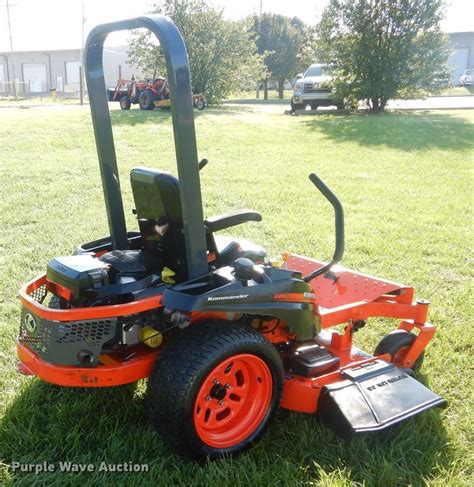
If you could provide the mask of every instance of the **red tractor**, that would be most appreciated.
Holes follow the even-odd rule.
[[[170,93],[167,79],[163,77],[158,77],[154,79],[140,80],[131,79],[133,80],[120,79],[117,84],[115,90],[108,89],[108,95],[109,101],[119,101],[122,110],[129,110],[132,104],[139,104],[140,110],[152,110],[155,108],[170,109]],[[193,106],[200,110],[204,110],[206,103],[203,94],[193,94]]]

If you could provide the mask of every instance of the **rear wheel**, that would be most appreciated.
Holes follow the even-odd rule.
[[[129,97],[128,96],[124,96],[120,98],[120,106],[122,110],[129,110],[131,106],[131,101]]]
[[[382,355],[387,353],[391,356],[392,362],[395,366],[403,367],[403,362],[408,352],[416,339],[416,335],[405,330],[395,330],[384,336],[375,349],[374,355]],[[419,357],[411,368],[411,370],[416,371],[420,368],[423,360],[424,352]]]
[[[140,95],[139,99],[139,103],[140,109],[145,110],[153,110],[154,106],[154,96],[152,91],[148,89],[145,89]]]
[[[251,328],[230,322],[210,322],[193,326],[172,339],[165,346],[150,376],[148,396],[153,423],[162,436],[179,452],[194,458],[210,457],[217,458],[227,454],[239,453],[252,445],[266,430],[278,406],[281,394],[283,370],[280,357],[275,348],[260,334]]]
[[[196,107],[199,111],[204,109],[206,105],[205,100],[201,98],[196,103]]]

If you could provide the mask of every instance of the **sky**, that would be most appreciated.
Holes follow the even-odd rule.
[[[85,36],[97,24],[134,17],[146,13],[153,2],[148,0],[8,0],[13,5],[10,9],[14,51],[78,48],[81,46],[82,30],[82,4],[84,8],[86,21],[84,27]],[[223,8],[225,16],[230,19],[237,19],[259,12],[261,2],[263,11],[290,16],[297,16],[307,23],[314,25],[328,0],[210,0],[215,6]],[[446,32],[474,31],[474,0],[448,0],[447,16],[442,25]],[[10,51],[7,17],[5,5],[7,0],[0,0],[0,52]],[[118,33],[110,35],[106,44],[110,46],[127,44],[127,35]]]

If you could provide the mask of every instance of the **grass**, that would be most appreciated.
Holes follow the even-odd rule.
[[[345,204],[347,237],[345,266],[415,286],[417,296],[432,300],[430,318],[439,327],[426,353],[422,381],[449,401],[448,409],[427,412],[384,436],[358,437],[350,443],[339,439],[315,417],[296,413],[281,414],[267,436],[256,447],[240,457],[202,465],[191,464],[171,453],[147,423],[144,399],[145,383],[104,390],[62,389],[16,374],[14,345],[21,311],[16,291],[23,282],[44,271],[47,261],[55,255],[68,255],[76,245],[108,233],[92,130],[88,108],[0,110],[2,244],[0,366],[0,485],[92,486],[97,485],[311,485],[334,486],[472,485],[473,386],[472,381],[473,330],[472,275],[472,171],[474,147],[474,111],[335,116],[291,117],[244,105],[196,112],[199,155],[211,161],[201,175],[206,216],[241,207],[257,208],[264,216],[263,222],[234,228],[231,233],[264,244],[272,257],[284,250],[327,259],[333,251],[333,214],[306,177],[315,170],[339,195]],[[134,111],[112,113],[126,209],[132,228],[132,201],[128,178],[129,169],[140,164],[175,171],[170,113]],[[68,461],[79,463],[149,463],[149,473],[90,473],[79,475],[61,473],[12,473],[11,462],[34,463]],[[372,352],[381,336],[395,325],[376,320],[356,335],[357,344]]]
[[[434,96],[465,96],[474,95],[474,86],[452,86],[450,87],[445,89],[438,95],[431,95]]]

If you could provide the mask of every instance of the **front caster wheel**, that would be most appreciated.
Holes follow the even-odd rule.
[[[416,335],[405,330],[394,330],[383,337],[375,349],[374,355],[378,355],[389,354],[394,365],[398,367],[402,367],[403,361],[410,348],[416,339]],[[418,358],[411,369],[414,373],[420,368],[424,357],[424,351]]]
[[[164,347],[151,374],[148,389],[148,398],[153,422],[158,431],[173,448],[191,458],[217,458],[227,454],[236,454],[250,447],[266,430],[278,406],[282,389],[283,368],[279,354],[273,346],[255,330],[233,322],[211,322],[192,326],[170,340]]]

